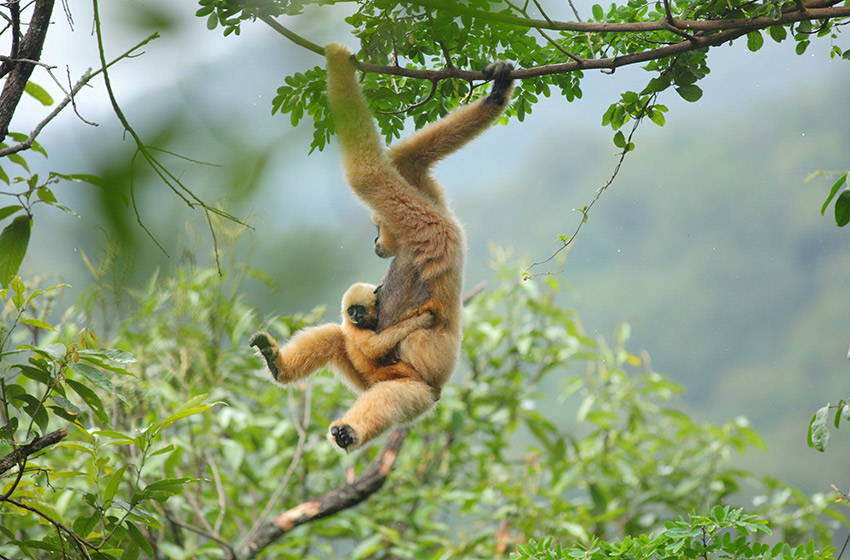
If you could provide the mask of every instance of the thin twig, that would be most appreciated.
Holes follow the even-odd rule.
[[[399,114],[408,112],[418,107],[422,106],[428,102],[434,97],[437,90],[438,85],[439,81],[436,80],[432,81],[431,89],[428,95],[420,101],[410,105],[402,109],[395,111],[380,111],[376,110],[375,112],[381,114]]]
[[[630,147],[632,143],[631,141],[639,125],[646,115],[646,111],[652,104],[657,97],[657,93],[649,97],[639,113],[635,118],[631,131],[625,141],[625,146],[619,156],[617,163],[611,176],[606,183],[597,189],[594,197],[589,204],[579,210],[582,214],[581,220],[571,235],[562,241],[562,246],[546,259],[531,264],[522,274],[523,279],[528,280],[537,275],[530,273],[533,268],[550,262],[573,243],[584,224],[588,219],[590,210],[599,199],[604,191],[612,184],[618,175],[626,155],[631,152]],[[554,273],[543,273],[538,275],[549,275],[558,274],[559,272]]]

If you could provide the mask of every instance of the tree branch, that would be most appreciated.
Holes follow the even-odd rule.
[[[49,446],[59,442],[67,436],[67,430],[61,429],[34,440],[28,444],[19,447],[4,457],[0,458],[0,474],[4,473],[15,465],[20,463],[29,456],[36,453]]]
[[[19,103],[27,83],[35,66],[32,62],[17,61],[5,63],[11,65],[0,99],[0,142],[7,136],[10,122]],[[54,0],[36,0],[33,12],[26,35],[21,41],[16,53],[12,53],[12,58],[19,59],[40,60],[43,45],[50,22],[50,18],[54,4]]]
[[[362,474],[349,483],[332,490],[313,500],[304,502],[282,513],[273,521],[262,526],[250,541],[242,545],[237,552],[237,558],[241,560],[251,559],[263,549],[296,527],[334,514],[340,511],[356,506],[381,489],[393,467],[399,451],[409,430],[408,426],[395,429],[388,437],[384,446],[376,458],[370,463]]]
[[[694,50],[718,46],[752,31],[804,21],[833,19],[850,17],[850,6],[832,6],[837,0],[828,0],[826,7],[815,8],[810,5],[805,11],[788,10],[775,20],[765,17],[741,19],[694,21],[686,20],[628,23],[561,22],[529,19],[505,14],[495,14],[467,8],[457,3],[445,3],[438,0],[415,0],[416,4],[425,7],[437,8],[462,15],[470,15],[495,22],[529,27],[581,32],[610,33],[668,31],[672,25],[682,34],[684,30],[714,33],[705,35],[688,36],[683,41],[638,53],[604,58],[579,59],[564,63],[517,69],[510,73],[510,78],[519,80],[554,74],[564,74],[579,70],[612,70],[623,66],[656,60]],[[480,71],[472,71],[451,67],[436,70],[409,68],[393,65],[381,65],[357,61],[357,68],[364,72],[435,81],[447,79],[461,79],[466,81],[485,80],[485,75]],[[271,18],[263,17],[263,21],[286,37],[318,54],[324,55],[324,49],[296,35]]]

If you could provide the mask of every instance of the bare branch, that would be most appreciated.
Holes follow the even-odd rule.
[[[252,558],[263,549],[296,527],[334,514],[340,511],[356,506],[381,489],[393,467],[399,451],[409,430],[408,426],[395,429],[388,437],[382,450],[359,477],[313,500],[304,502],[279,515],[275,520],[262,526],[252,540],[241,547],[237,553],[237,558],[244,560]]]
[[[4,457],[0,458],[0,474],[5,472],[31,455],[40,451],[49,446],[59,442],[67,436],[67,432],[64,428],[43,436],[45,437],[37,438],[30,443],[19,447]]]
[[[30,62],[6,62],[4,68],[10,68],[0,99],[0,142],[7,136],[10,122],[23,94],[26,84],[29,80],[35,65]],[[54,0],[36,0],[33,14],[29,23],[28,30],[12,58],[39,60],[50,21]],[[17,1],[13,4],[17,6]]]

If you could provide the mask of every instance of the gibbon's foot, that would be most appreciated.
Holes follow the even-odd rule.
[[[486,103],[500,106],[506,103],[506,93],[511,86],[512,80],[508,77],[510,73],[514,68],[511,63],[502,61],[496,61],[488,65],[483,71],[486,78],[494,81],[491,92],[486,99]]]
[[[357,447],[359,443],[359,439],[353,428],[347,424],[340,425],[332,425],[330,428],[330,435],[338,446],[344,450],[348,451]]]
[[[252,335],[249,341],[249,345],[258,349],[265,360],[268,368],[275,380],[278,380],[279,372],[275,364],[275,359],[278,354],[278,349],[276,344],[270,336],[264,332],[259,332]]]

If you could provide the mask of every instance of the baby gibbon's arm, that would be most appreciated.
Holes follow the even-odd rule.
[[[429,328],[433,327],[436,319],[432,311],[427,311],[421,314],[413,316],[370,336],[361,338],[359,342],[362,352],[374,359],[381,359],[388,355],[398,344],[416,330]]]

